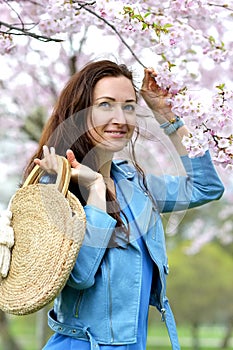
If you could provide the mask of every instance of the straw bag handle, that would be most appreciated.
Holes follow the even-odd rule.
[[[58,169],[58,171],[55,186],[58,190],[59,191],[66,196],[68,190],[71,174],[71,167],[67,159],[61,156],[57,155]],[[42,169],[41,169],[39,165],[36,165],[26,179],[23,185],[23,187],[25,187],[32,184],[37,184],[42,175],[46,172]]]

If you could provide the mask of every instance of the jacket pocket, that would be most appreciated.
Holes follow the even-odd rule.
[[[84,291],[85,290],[82,290],[80,291],[75,304],[74,313],[74,317],[78,318],[79,316],[80,305],[81,303]]]

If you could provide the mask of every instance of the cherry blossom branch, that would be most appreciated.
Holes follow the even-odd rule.
[[[137,62],[144,68],[146,68],[146,67],[137,56],[133,50],[130,47],[118,31],[115,26],[110,23],[104,18],[99,15],[92,10],[86,7],[86,4],[84,4],[82,2],[78,2],[78,5],[84,9],[91,14],[99,19],[112,29],[119,38],[123,44],[130,52]],[[87,5],[91,5],[89,4],[87,4]]]
[[[7,0],[4,0],[4,2],[10,9],[10,10],[14,12],[19,20],[22,26],[22,29],[24,29],[24,24],[19,14],[10,4]]]
[[[60,39],[52,38],[47,36],[36,34],[31,32],[24,28],[20,28],[16,26],[0,21],[0,27],[3,26],[9,29],[10,30],[5,31],[0,29],[0,34],[1,32],[2,34],[15,35],[22,35],[31,37],[41,41],[48,42],[52,41],[55,42],[61,42],[64,40]],[[15,31],[16,32],[11,32],[11,31]]]
[[[233,8],[231,8],[227,5],[229,4],[219,4],[211,3],[207,3],[208,6],[213,6],[222,8],[226,9],[230,11],[233,11]]]

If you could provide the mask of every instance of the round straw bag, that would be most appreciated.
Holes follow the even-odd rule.
[[[53,300],[58,294],[64,286],[74,265],[84,237],[86,224],[85,212],[79,201],[68,189],[71,173],[70,165],[64,157],[57,156],[58,162],[58,172],[56,184],[42,184],[38,183],[40,178],[43,173],[39,166],[35,166],[33,170],[29,175],[22,188],[17,191],[11,202],[10,209],[12,212],[12,225],[15,237],[15,242],[12,252],[10,269],[7,277],[0,282],[0,309],[8,313],[19,315],[25,315],[36,311],[42,308]]]

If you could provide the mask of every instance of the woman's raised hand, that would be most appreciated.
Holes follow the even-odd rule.
[[[83,165],[77,161],[74,154],[72,150],[67,150],[66,154],[67,158],[71,165],[71,175],[73,181],[78,183],[89,190],[89,195],[87,200],[87,204],[92,205],[106,212],[106,186],[104,182],[103,176],[99,173],[94,171],[87,166]]]
[[[144,74],[144,78],[142,84],[142,86],[140,91],[142,96],[147,104],[152,110],[157,119],[157,117],[162,117],[162,119],[157,121],[163,122],[165,118],[166,120],[170,120],[174,115],[171,110],[171,107],[168,101],[171,96],[170,95],[167,90],[164,90],[160,88],[156,82],[156,73],[154,69],[152,68],[146,68]]]
[[[43,147],[43,156],[45,156],[41,159],[38,158],[34,159],[34,163],[40,166],[42,169],[51,174],[57,173],[58,169],[58,164],[54,147],[49,147],[45,145]]]
[[[92,170],[92,169],[87,166],[83,165],[77,161],[74,154],[72,150],[67,150],[66,154],[68,160],[71,165],[71,176],[73,181],[78,183],[84,187],[88,189],[90,189],[95,183],[99,181],[103,181],[103,178],[101,174]]]
[[[89,190],[89,195],[87,200],[87,204],[95,206],[102,210],[106,211],[106,186],[103,177],[100,173],[94,171],[87,166],[83,165],[77,161],[74,154],[72,150],[67,150],[66,154],[68,160],[71,165],[71,176],[73,181],[84,187]],[[58,169],[58,164],[56,155],[54,147],[49,148],[45,145],[43,148],[43,159],[36,158],[34,161],[36,165],[37,164],[44,170],[49,173],[57,173]]]
[[[104,180],[103,179],[102,175],[94,171],[90,168],[86,166],[79,163],[76,159],[74,154],[72,150],[67,150],[66,154],[68,160],[71,165],[71,176],[73,181],[76,182],[88,189],[90,189],[92,185],[94,185],[96,181]],[[37,163],[42,169],[51,174],[57,173],[58,169],[57,156],[56,158],[55,148],[44,145],[43,148],[43,159],[36,158],[34,161],[36,165]]]

